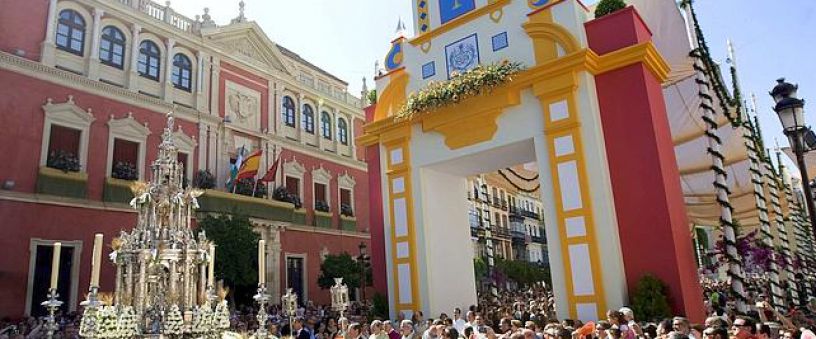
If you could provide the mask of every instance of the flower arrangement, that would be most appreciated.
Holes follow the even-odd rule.
[[[195,334],[201,334],[206,335],[213,331],[214,327],[214,314],[208,301],[202,306],[195,309],[193,313],[192,326],[192,332]]]
[[[266,185],[262,182],[257,182],[257,186],[255,179],[251,178],[246,178],[236,181],[235,193],[247,196],[252,196],[260,198],[265,198],[267,195]],[[254,190],[254,196],[253,193],[253,188]]]
[[[484,65],[479,65],[468,71],[460,74],[456,73],[452,74],[451,79],[443,82],[430,82],[427,87],[416,93],[412,93],[396,115],[397,119],[410,119],[414,116],[423,112],[434,110],[446,106],[457,103],[467,98],[479,95],[488,92],[496,87],[513,80],[511,78],[525,68],[518,62],[504,61],[499,63]]]
[[[302,208],[302,203],[299,197],[296,195],[289,193],[285,187],[277,187],[273,193],[273,199],[278,201],[287,202],[294,204],[296,209]]]
[[[96,336],[100,338],[115,338],[120,337],[119,332],[119,318],[115,308],[112,306],[101,306],[99,313],[99,317],[97,322],[98,328],[97,334]]]
[[[340,207],[340,213],[342,216],[353,217],[354,217],[354,214],[353,209],[351,206],[351,205],[343,203]]]
[[[198,170],[195,176],[193,183],[194,187],[202,189],[211,189],[216,187],[216,181],[214,175],[208,170]]]
[[[46,163],[47,167],[56,169],[61,170],[64,172],[79,172],[81,167],[79,160],[76,154],[62,150],[53,150],[49,152]]]
[[[79,335],[82,337],[87,338],[95,336],[95,332],[98,332],[98,324],[100,324],[101,318],[99,310],[95,308],[90,307],[86,307],[83,312],[82,320],[81,321],[79,331]]]
[[[216,307],[215,312],[215,321],[214,323],[216,328],[221,331],[228,330],[230,327],[230,314],[228,305],[226,300],[221,300]]]
[[[134,164],[126,161],[124,162],[120,161],[115,164],[112,170],[112,177],[116,179],[126,180],[133,181],[138,179],[138,170]]]
[[[170,336],[178,336],[182,335],[183,331],[183,325],[184,321],[180,310],[177,304],[172,304],[166,314],[164,320],[162,334]]]
[[[325,212],[327,213],[330,212],[330,207],[326,201],[321,200],[317,200],[316,202],[315,200],[315,206],[314,208],[316,211]]]
[[[120,337],[125,338],[131,338],[139,335],[137,314],[132,306],[126,306],[122,308],[119,317],[119,331]]]

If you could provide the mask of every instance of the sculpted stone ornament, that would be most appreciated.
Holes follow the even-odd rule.
[[[237,92],[232,92],[229,96],[228,102],[231,114],[238,118],[239,122],[245,122],[249,119],[254,117],[256,113],[258,105],[256,99],[247,95]]]

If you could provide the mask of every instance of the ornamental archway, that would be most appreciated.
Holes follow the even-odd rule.
[[[359,141],[380,156],[380,181],[374,184],[382,196],[385,259],[391,315],[419,310],[434,315],[476,303],[474,280],[465,197],[467,192],[465,176],[532,161],[538,164],[553,289],[559,316],[589,320],[601,318],[607,309],[628,305],[628,292],[643,274],[652,273],[668,283],[675,311],[699,320],[703,315],[701,298],[685,214],[660,85],[669,70],[649,39],[648,30],[632,8],[586,24],[587,10],[576,0],[515,2],[497,0],[461,13],[445,23],[434,25],[435,10],[445,17],[445,0],[426,8],[417,2],[418,36],[410,40],[398,37],[386,59],[387,72],[376,79],[380,96],[372,119]],[[504,60],[523,63],[527,68],[489,91],[454,102],[420,106],[424,109],[405,115],[406,102],[426,99],[429,81],[446,81],[455,72],[467,72],[478,65],[498,64]],[[631,31],[608,37],[607,32]]]

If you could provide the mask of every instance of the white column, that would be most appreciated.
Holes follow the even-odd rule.
[[[355,128],[355,117],[351,116],[348,123],[348,136],[349,140],[348,141],[350,146],[351,156],[352,159],[358,160],[356,148],[357,150],[355,139],[356,141]]]
[[[165,74],[163,82],[164,86],[163,85],[164,91],[163,95],[165,102],[172,103],[173,101],[173,93],[172,91],[173,87],[172,83],[173,57],[173,48],[175,44],[175,39],[171,38],[167,38],[166,43],[166,60],[164,64]]]
[[[208,60],[206,52],[199,51],[197,54],[197,74],[195,80],[196,87],[195,106],[199,112],[206,111],[207,103],[206,89],[209,84],[207,82],[209,78],[207,75],[207,69]]]
[[[297,105],[295,113],[295,128],[296,130],[295,137],[299,143],[303,141],[302,135],[301,124],[303,104],[304,94],[298,94]]]
[[[268,104],[267,110],[268,114],[267,133],[271,134],[277,132],[276,123],[277,119],[276,100],[277,94],[276,96],[275,82],[271,79],[267,80]]]
[[[207,163],[207,167],[215,176],[217,173],[217,166],[220,166],[216,161],[216,156],[217,134],[218,126],[212,126],[208,125],[207,128],[208,135],[206,141],[207,148],[206,153],[209,159]]]
[[[208,148],[207,131],[209,128],[209,126],[204,124],[199,124],[199,134],[197,147],[198,149],[198,163],[197,170],[207,170],[207,159],[206,157]]]
[[[56,49],[55,42],[55,38],[57,22],[57,0],[49,0],[49,3],[46,30],[46,35],[41,47],[41,57],[40,61],[47,66],[55,67],[55,53]]]
[[[133,36],[131,40],[130,61],[128,76],[128,88],[134,92],[138,91],[138,80],[139,76],[138,71],[138,60],[140,52],[139,50],[140,38],[140,33],[142,28],[139,24],[133,23],[132,28]]]
[[[315,135],[317,136],[316,141],[316,145],[319,150],[323,149],[324,140],[322,124],[322,116],[323,106],[321,101],[317,101],[315,107],[314,117]]]
[[[283,109],[282,105],[283,101],[283,97],[285,93],[285,88],[281,83],[276,83],[275,89],[276,93],[275,104],[274,102],[275,108],[275,127],[274,131],[276,135],[281,131],[282,127],[282,120],[283,122],[282,115]]]
[[[332,118],[331,125],[332,136],[333,150],[335,153],[339,154],[338,140],[338,115],[337,110],[336,108],[332,108],[331,115]]]
[[[281,266],[281,253],[282,249],[280,237],[283,230],[281,225],[273,225],[270,229],[270,241],[267,242],[269,256],[267,262],[267,271],[268,292],[273,300],[280,300],[281,294],[281,276],[280,272]]]
[[[211,109],[210,114],[216,116],[220,115],[219,108],[219,95],[221,90],[220,83],[220,60],[217,56],[213,56],[211,64],[212,70],[212,79],[210,85],[210,105],[209,105]]]
[[[99,78],[98,72],[99,66],[99,51],[101,36],[101,19],[104,14],[104,10],[97,8],[93,10],[93,21],[90,54],[90,58],[86,59],[86,73],[89,78],[93,80],[98,80]]]

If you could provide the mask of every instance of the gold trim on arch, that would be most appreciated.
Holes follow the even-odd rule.
[[[600,56],[588,49],[582,49],[557,59],[549,61],[526,70],[517,75],[513,81],[493,90],[491,95],[474,97],[463,100],[456,106],[449,106],[415,115],[411,120],[404,119],[400,120],[393,116],[383,116],[398,109],[405,102],[404,89],[398,90],[402,83],[395,78],[384,91],[375,113],[375,120],[363,126],[364,134],[356,140],[362,146],[369,146],[379,143],[381,134],[397,129],[406,128],[415,123],[423,123],[424,130],[445,130],[445,124],[439,121],[462,121],[464,110],[453,108],[470,107],[481,107],[475,111],[484,111],[486,107],[503,110],[519,103],[511,98],[519,96],[522,90],[533,87],[537,91],[546,91],[545,88],[562,86],[566,82],[572,85],[573,89],[577,87],[577,73],[584,71],[597,75],[639,63],[641,63],[661,82],[666,80],[670,70],[668,65],[651,42],[645,42]],[[486,125],[494,124],[499,114],[489,114],[484,112],[487,119],[469,119],[471,124],[486,124],[468,128],[478,128],[488,131],[492,128]],[[449,142],[457,147],[467,146],[468,142],[453,140]],[[402,98],[395,94],[386,96],[386,92],[396,91],[403,94]],[[479,142],[480,138],[473,138],[469,142]],[[425,120],[435,121],[426,125],[434,127],[426,127]],[[474,104],[486,102],[488,105],[478,106]],[[407,73],[403,83],[407,86]],[[472,112],[466,116],[473,117]],[[442,117],[446,115],[454,115],[450,117]]]
[[[424,33],[408,41],[408,42],[414,46],[419,46],[426,43],[430,43],[432,39],[467,23],[477,18],[500,11],[503,11],[503,8],[511,3],[511,0],[494,0],[494,1],[484,6],[471,11],[456,18],[430,31]],[[491,16],[491,20],[497,23],[497,20]],[[498,20],[502,19],[498,16]]]

